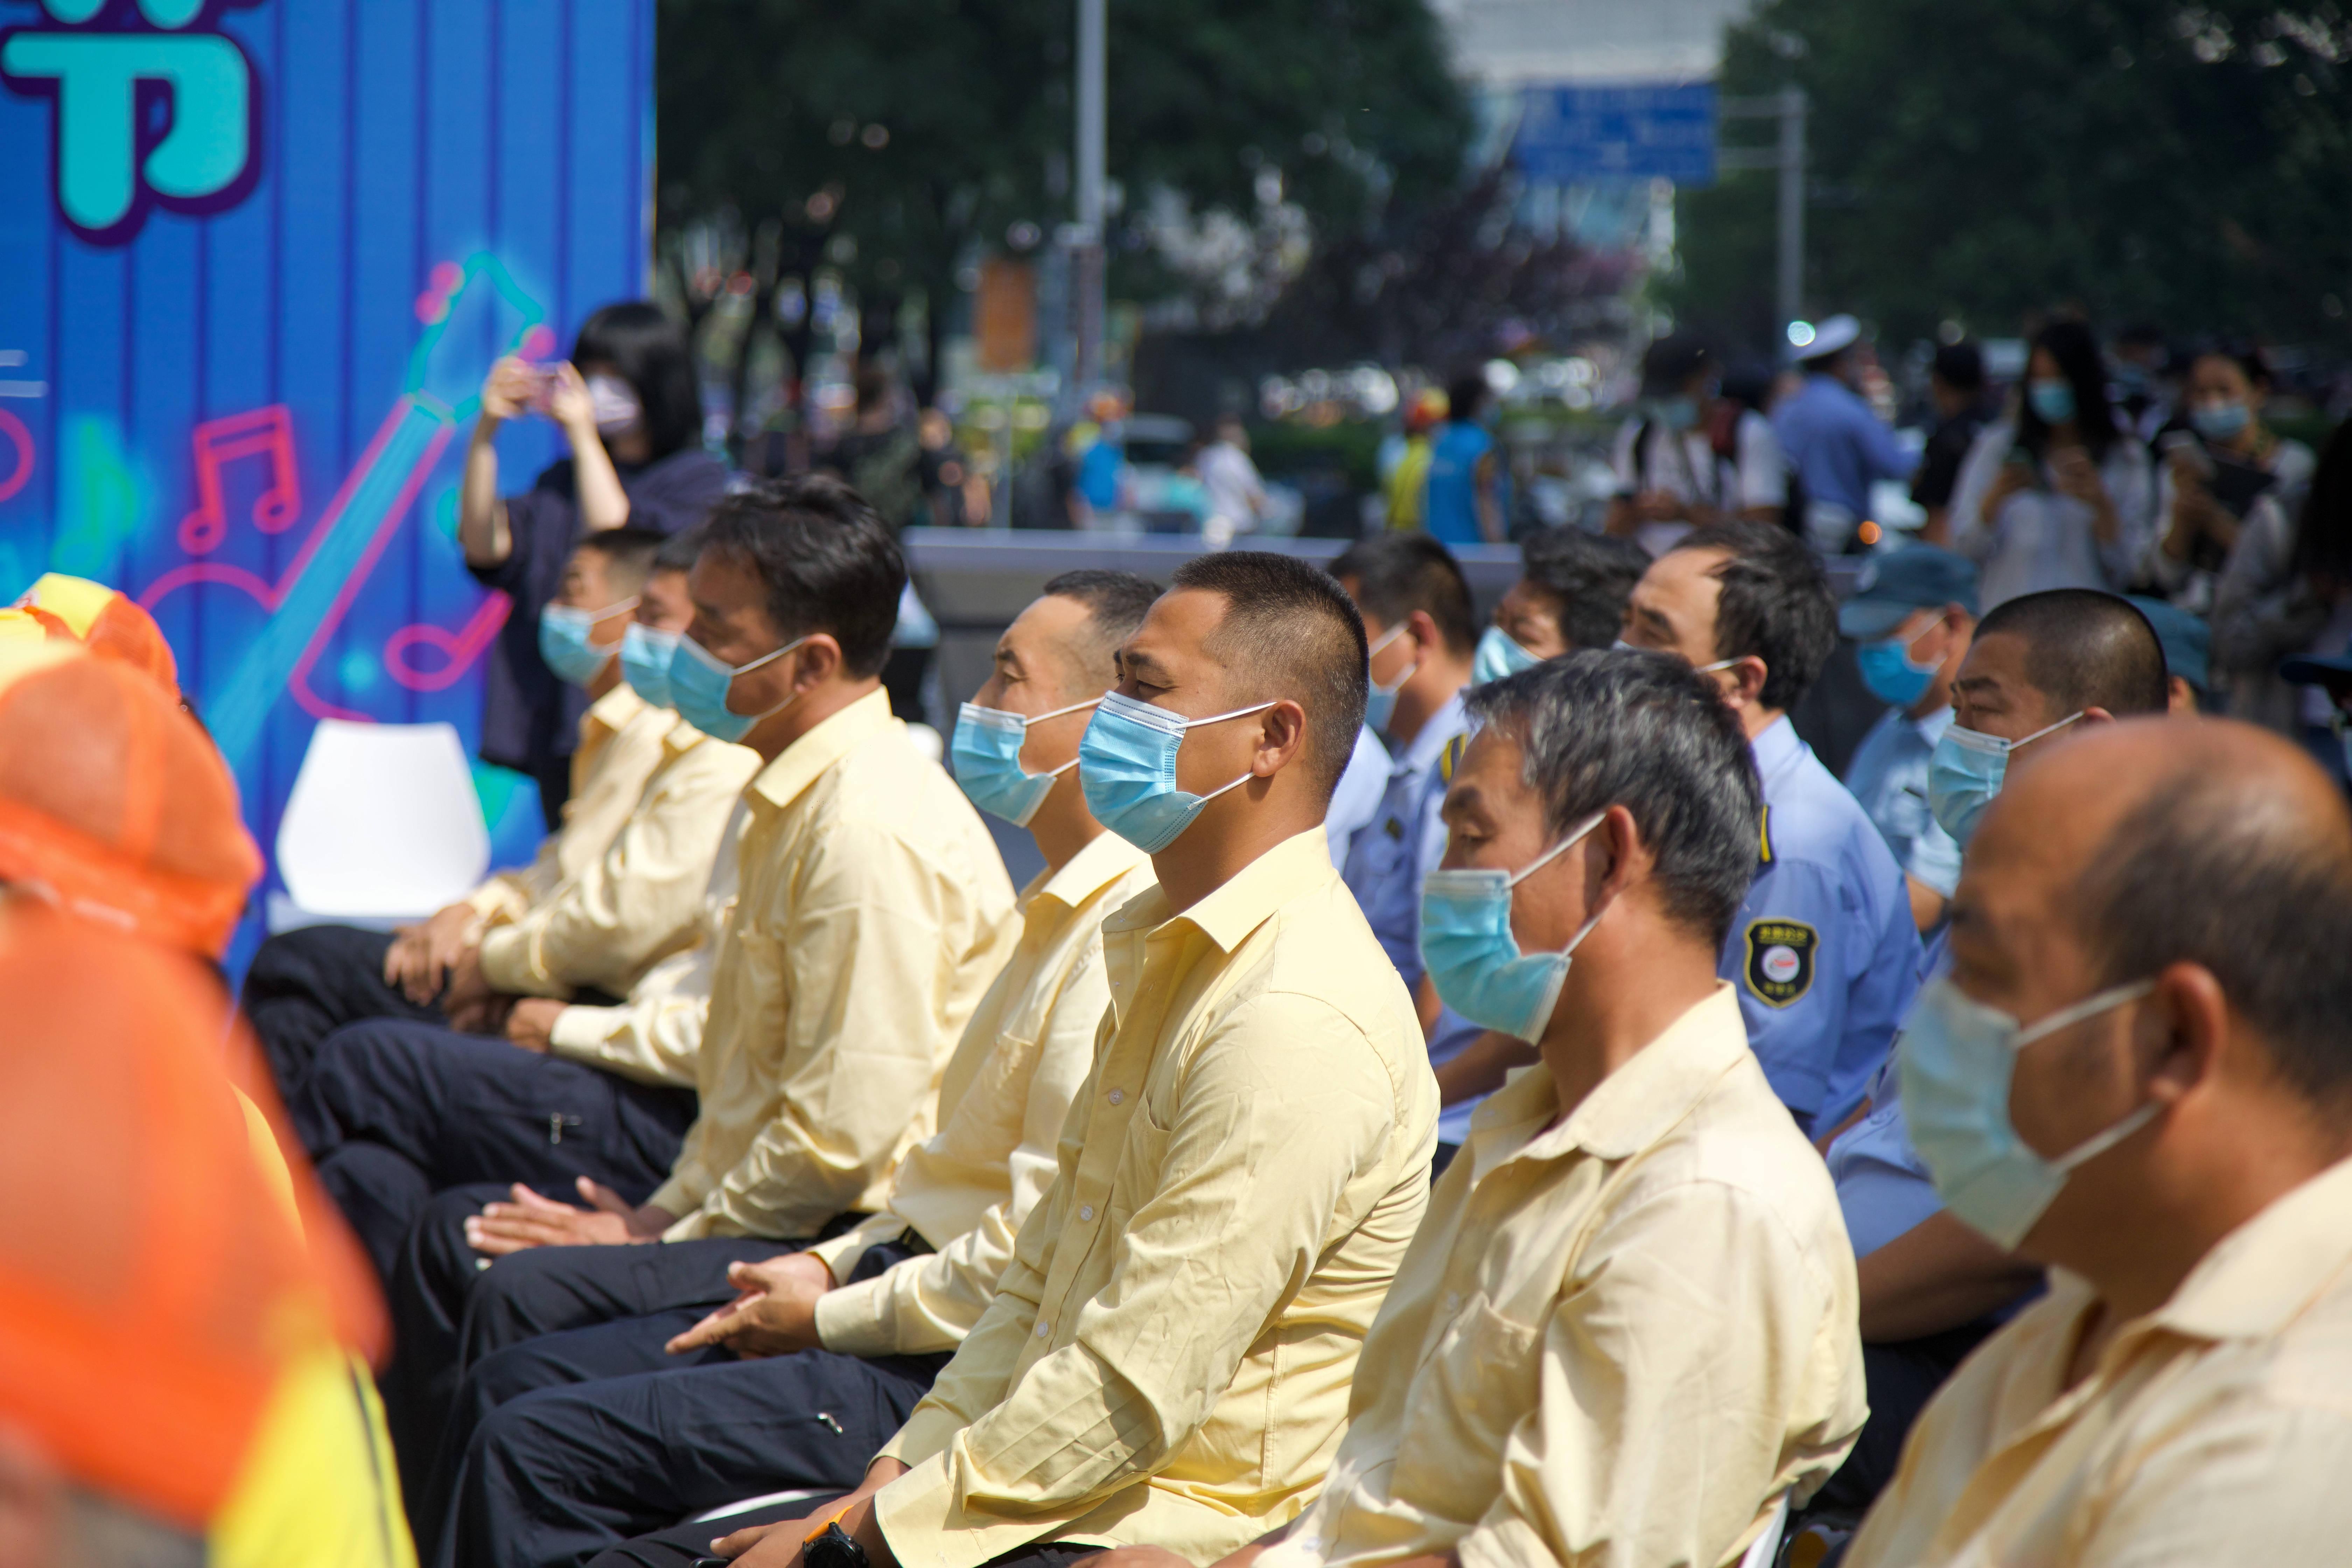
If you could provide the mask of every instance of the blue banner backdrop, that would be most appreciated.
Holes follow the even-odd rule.
[[[561,358],[579,321],[598,305],[646,292],[650,250],[653,0],[0,0],[0,604],[50,569],[107,581],[149,605],[175,647],[184,687],[236,771],[250,826],[266,851],[317,719],[455,722],[471,748],[478,731],[480,658],[508,607],[466,575],[454,537],[458,472],[482,375],[499,353]],[[535,791],[517,775],[480,767],[477,780],[500,860],[522,858],[540,830]],[[502,476],[511,489],[558,454],[551,427],[528,421],[501,436]],[[257,896],[232,963],[258,939]]]

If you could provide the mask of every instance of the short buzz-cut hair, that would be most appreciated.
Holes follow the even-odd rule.
[[[1663,910],[1671,921],[1719,947],[1754,879],[1759,858],[1762,794],[1748,742],[1738,720],[1713,686],[1679,658],[1638,649],[1579,649],[1469,691],[1466,704],[1473,718],[1512,740],[1523,752],[1522,778],[1544,801],[1548,829],[1556,836],[1612,805],[1624,805],[1654,857]]]
[[[667,537],[655,530],[625,526],[583,535],[574,545],[574,550],[593,552],[604,559],[607,582],[624,596],[638,592],[654,568],[657,556],[667,542]]]
[[[2305,816],[2249,802],[2242,779],[2186,759],[2117,822],[2069,893],[2071,923],[2081,935],[2104,988],[2146,979],[2174,962],[2196,963],[2212,973],[2231,1008],[2249,1022],[2284,1083],[2340,1118],[2352,1108],[2352,1038],[2345,1031],[2352,1003],[2352,864],[2341,835],[2315,835]]]
[[[1559,630],[1570,647],[1610,647],[1621,636],[1632,592],[1650,562],[1649,554],[1634,542],[1597,534],[1571,526],[1549,528],[1528,536],[1521,544],[1523,579],[1552,601]]]
[[[2069,714],[2097,706],[2118,717],[2167,712],[2169,697],[2168,669],[2159,638],[2145,615],[2123,597],[2096,590],[2070,588],[2047,591],[2008,599],[1986,614],[1976,629],[1976,639],[2005,634],[2018,638],[2025,647],[2025,678],[2057,710]]]
[[[1720,584],[1713,653],[1718,660],[1757,656],[1768,671],[1757,700],[1765,709],[1785,711],[1795,707],[1825,668],[1836,647],[1836,598],[1824,566],[1811,550],[1784,528],[1761,522],[1729,522],[1696,529],[1669,551],[1721,551],[1728,557],[1712,573]]]
[[[650,573],[672,572],[689,573],[700,554],[706,537],[705,526],[698,523],[669,536],[654,557]]]
[[[908,571],[897,542],[868,503],[846,483],[824,474],[752,481],[719,501],[704,525],[703,552],[724,551],[746,563],[764,585],[764,609],[776,633],[788,641],[823,631],[840,644],[845,671],[859,679],[878,674],[887,658]]]
[[[1328,802],[1352,754],[1363,721],[1368,684],[1366,639],[1360,615],[1335,580],[1318,566],[1286,555],[1265,552],[1233,551],[1201,555],[1183,563],[1172,575],[1172,589],[1213,593],[1225,601],[1226,614],[1202,650],[1255,692],[1298,701],[1307,722],[1306,761]]]
[[[1044,584],[1041,595],[1065,597],[1087,606],[1089,617],[1068,648],[1075,673],[1084,681],[1098,681],[1105,691],[1117,684],[1115,651],[1135,632],[1160,595],[1158,586],[1137,574],[1109,569],[1079,569],[1059,574]]]
[[[1429,616],[1447,650],[1458,655],[1468,655],[1477,639],[1471,595],[1458,563],[1444,544],[1424,533],[1388,532],[1350,544],[1328,567],[1331,577],[1343,583],[1353,578],[1356,603],[1388,626],[1400,625],[1417,610]]]

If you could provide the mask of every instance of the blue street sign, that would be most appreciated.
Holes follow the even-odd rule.
[[[1513,150],[1517,164],[1532,180],[1552,184],[1663,177],[1685,186],[1710,185],[1716,178],[1716,89],[1711,82],[1686,84],[1569,86],[1527,89]]]

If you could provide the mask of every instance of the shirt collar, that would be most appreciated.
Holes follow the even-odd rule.
[[[1278,844],[1181,914],[1171,915],[1165,891],[1157,885],[1127,903],[1104,924],[1106,934],[1157,928],[1181,920],[1190,921],[1223,951],[1230,953],[1281,906],[1337,879],[1321,823]]]
[[[1652,1145],[1681,1121],[1749,1047],[1736,994],[1729,982],[1719,982],[1706,998],[1691,1007],[1639,1053],[1596,1086],[1562,1122],[1544,1130],[1558,1109],[1554,1079],[1543,1063],[1519,1073],[1479,1108],[1473,1120],[1474,1181],[1510,1158],[1554,1159],[1579,1149],[1604,1161],[1629,1158]]]
[[[709,738],[684,719],[673,716],[673,721],[664,733],[663,742],[666,755],[675,756],[686,752]]]
[[[1938,742],[1955,721],[1955,709],[1948,703],[1927,716],[1911,721],[1918,735],[1931,746]]]
[[[1392,765],[1392,773],[1421,774],[1434,767],[1446,743],[1467,728],[1465,687],[1457,689],[1423,725],[1412,741]]]
[[[2150,1324],[2189,1337],[2209,1340],[2264,1338],[2278,1333],[2352,1262],[2352,1160],[2341,1162],[2272,1203],[2213,1247],[2150,1319]]]
[[[1021,896],[1024,906],[1044,899],[1051,899],[1066,910],[1075,910],[1115,880],[1149,860],[1145,852],[1107,829],[1099,834],[1058,870],[1042,870]]]
[[[887,692],[878,688],[831,715],[796,740],[762,769],[751,783],[750,798],[780,809],[788,806],[822,773],[863,742],[900,722],[891,715]]]
[[[625,679],[589,706],[586,716],[616,733],[648,705]]]
[[[1785,712],[1751,742],[1751,752],[1759,778],[1769,778],[1775,772],[1794,761],[1804,746]]]

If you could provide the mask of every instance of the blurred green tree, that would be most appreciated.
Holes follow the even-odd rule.
[[[877,330],[911,291],[925,296],[934,346],[961,267],[977,249],[1034,247],[1068,216],[1075,8],[1067,0],[663,0],[659,12],[657,220],[667,242],[696,223],[721,222],[740,237],[736,257],[719,267],[692,265],[674,242],[663,253],[697,320],[740,268],[766,305],[780,282],[831,264],[851,279]],[[1423,0],[1151,0],[1110,7],[1108,163],[1131,219],[1159,188],[1198,208],[1251,212],[1267,171],[1325,232],[1366,223],[1390,202],[1442,193],[1458,177],[1472,126],[1465,99],[1448,73],[1443,32]],[[1150,276],[1132,234],[1113,234],[1114,260],[1139,281]]]
[[[1895,339],[1927,336],[1948,320],[1976,332],[2009,333],[2034,310],[2077,307],[2105,324],[2148,319],[2176,331],[2250,331],[2295,341],[2352,338],[2352,14],[2339,0],[1768,0],[1729,33],[1721,85],[1727,93],[1767,93],[1793,79],[1811,95],[1807,305],[1869,314]],[[1744,171],[1682,198],[1678,238],[1685,270],[1664,294],[1686,319],[1762,346],[1772,335],[1775,175]]]

